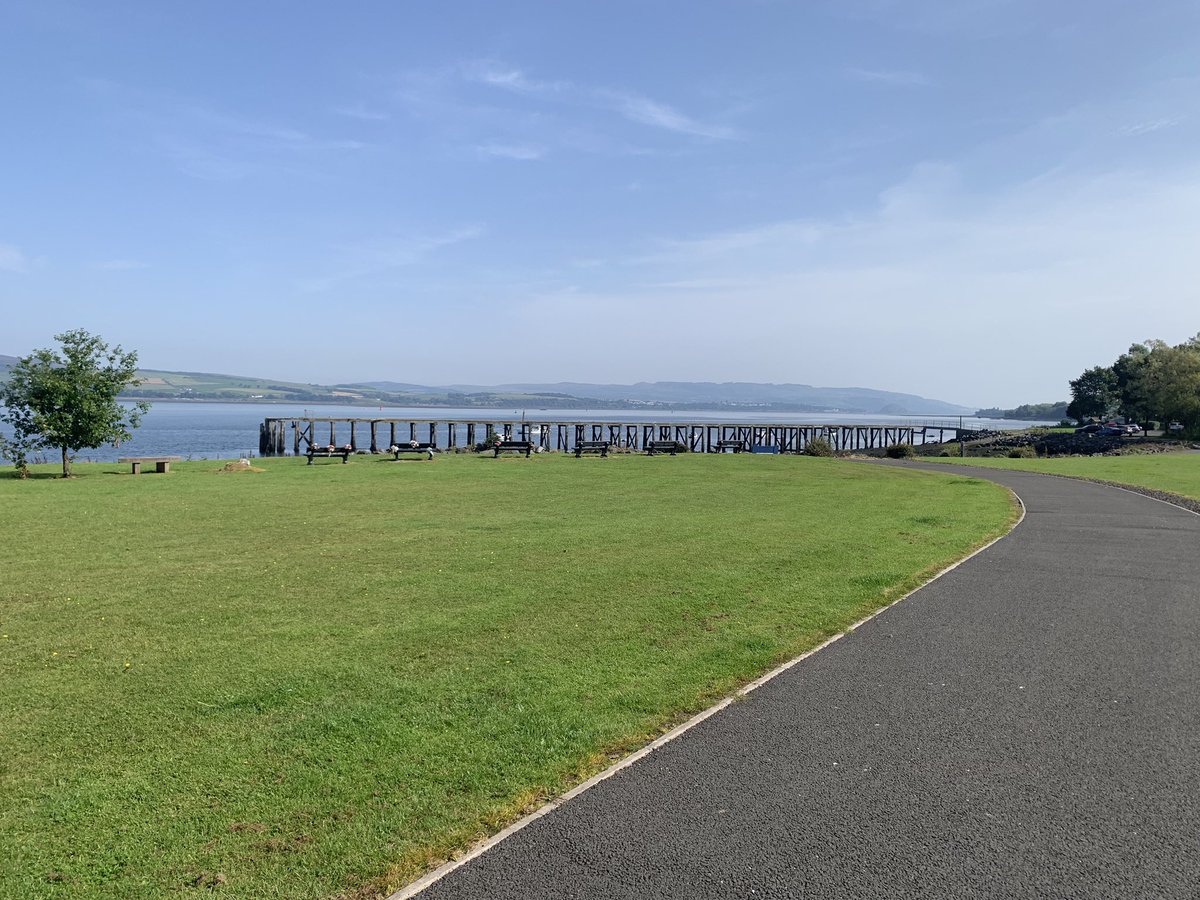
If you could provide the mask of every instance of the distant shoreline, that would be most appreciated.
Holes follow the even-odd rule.
[[[770,413],[846,415],[952,419],[998,418],[965,413],[917,412],[884,412],[856,409],[820,408],[786,405],[745,405],[716,402],[708,403],[695,402],[684,404],[666,403],[633,403],[616,405],[611,401],[600,401],[595,404],[564,405],[545,407],[513,403],[494,406],[475,406],[446,403],[395,402],[391,401],[367,403],[349,400],[291,400],[284,398],[247,399],[227,398],[196,398],[164,397],[152,395],[123,395],[117,397],[120,402],[176,403],[193,405],[212,404],[225,404],[247,406],[299,405],[305,407],[350,407],[366,409],[376,408],[453,409],[476,409],[482,412],[505,410],[515,407],[531,412],[579,411],[676,412],[703,411],[740,412],[765,414]],[[1030,418],[1030,422],[1045,421]]]

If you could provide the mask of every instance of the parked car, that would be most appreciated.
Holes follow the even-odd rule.
[[[1134,423],[1130,423],[1125,426],[1125,433],[1130,436],[1143,434],[1144,430],[1141,425]]]
[[[1075,429],[1075,434],[1095,434],[1100,432],[1103,426],[1093,423]]]
[[[1167,427],[1167,431],[1175,431],[1175,432],[1183,430],[1183,425],[1178,422],[1170,422]]]

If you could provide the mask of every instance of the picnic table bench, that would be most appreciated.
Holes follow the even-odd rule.
[[[155,463],[155,472],[162,473],[169,473],[169,467],[171,462],[180,460],[181,456],[148,456],[144,457],[127,457],[117,458],[119,463],[132,463],[132,474],[137,475],[141,473],[141,467],[143,463]]]
[[[671,455],[675,455],[680,452],[687,452],[687,446],[677,441],[651,440],[646,445],[646,455],[654,455],[664,453]]]
[[[306,465],[312,465],[314,458],[331,458],[340,456],[344,465],[348,460],[348,456],[354,452],[349,446],[340,448],[332,446],[324,447],[314,447],[310,446],[306,453],[308,460]]]
[[[746,451],[746,442],[739,440],[728,439],[724,440],[719,440],[714,447],[711,452],[718,453],[722,453],[729,450],[735,453],[740,453]]]
[[[609,448],[611,445],[609,441],[596,440],[590,441],[578,441],[576,445],[575,452],[576,458],[581,458],[583,453],[587,453],[598,452],[601,457],[607,457]]]
[[[532,441],[509,440],[497,442],[493,444],[494,454],[494,458],[497,458],[501,452],[523,452],[528,457],[531,455],[534,445]]]
[[[437,447],[434,443],[410,441],[411,442],[392,445],[389,449],[393,454],[395,460],[399,460],[402,453],[426,453],[429,460],[433,460],[433,454]]]

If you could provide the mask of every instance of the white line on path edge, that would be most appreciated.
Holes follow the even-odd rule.
[[[1027,511],[1023,500],[1013,489],[1005,487],[1020,505],[1020,516],[1010,529],[965,557],[948,566],[908,593],[849,626],[842,632],[772,670],[638,750],[515,822],[496,834],[479,842],[458,858],[449,861],[390,895],[386,900],[409,900],[442,878],[476,858],[537,820],[682,735],[713,715],[859,628],[887,610],[900,603],[1010,535],[1024,520]]]

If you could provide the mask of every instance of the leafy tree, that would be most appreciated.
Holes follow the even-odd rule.
[[[80,329],[54,336],[61,345],[61,351],[42,349],[18,360],[10,369],[8,382],[0,389],[0,403],[5,407],[0,417],[11,429],[13,434],[8,443],[18,442],[24,453],[40,448],[55,448],[61,450],[63,477],[70,477],[71,454],[81,449],[95,448],[107,443],[116,445],[131,438],[131,429],[136,428],[150,404],[139,401],[130,410],[117,403],[117,396],[123,389],[140,383],[136,376],[136,352],[124,352],[120,346],[111,348],[99,337]]]
[[[1072,395],[1072,400],[1066,411],[1067,415],[1079,421],[1092,416],[1106,418],[1119,402],[1116,392],[1116,377],[1111,367],[1094,367],[1085,371],[1080,377],[1069,382]]]
[[[1200,335],[1188,341],[1173,347],[1161,342],[1154,342],[1130,381],[1130,391],[1144,407],[1163,422],[1179,421],[1190,435],[1200,433]]]
[[[1147,398],[1143,396],[1140,376],[1148,362],[1152,349],[1167,346],[1161,341],[1151,340],[1144,343],[1135,343],[1117,359],[1112,368],[1115,379],[1115,390],[1119,398],[1119,413],[1128,420],[1140,422],[1152,418],[1153,410],[1147,405]]]

